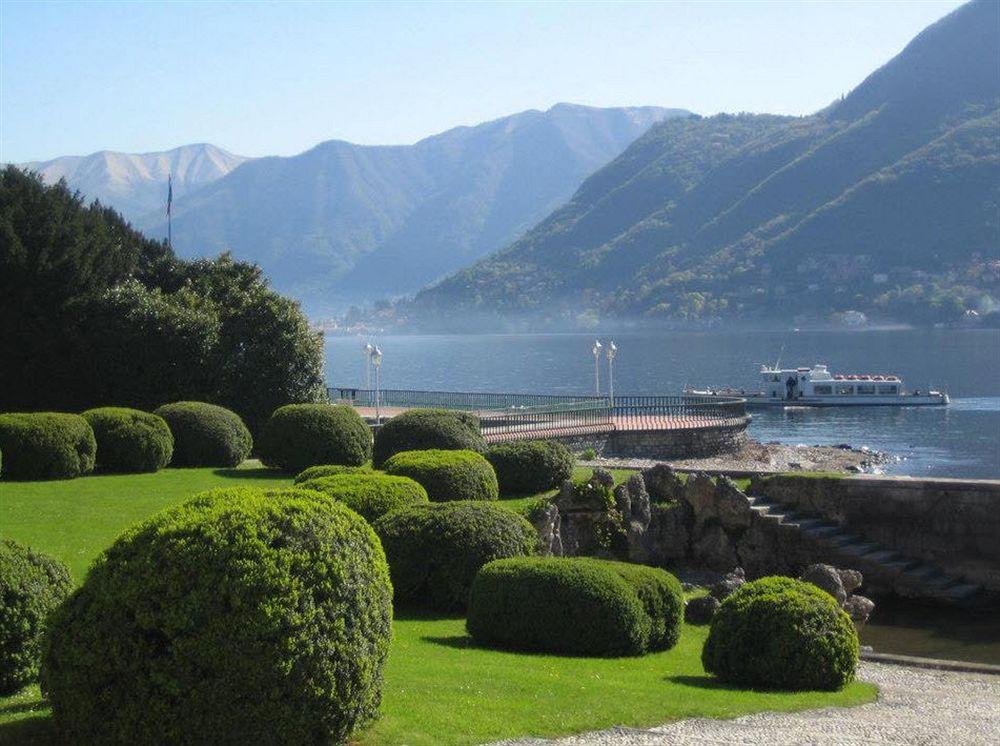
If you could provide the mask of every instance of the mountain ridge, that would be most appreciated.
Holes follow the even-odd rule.
[[[570,323],[582,313],[588,323],[601,317],[673,321],[822,317],[856,309],[889,319],[900,313],[922,321],[947,321],[964,312],[992,307],[1000,294],[998,253],[997,206],[1000,202],[1000,122],[999,5],[975,0],[924,30],[892,59],[840,100],[811,116],[730,115],[659,122],[614,161],[588,178],[571,199],[504,249],[426,289],[396,311],[401,322],[448,325],[451,317],[495,324],[506,314],[530,313],[543,322]],[[910,225],[926,225],[926,215],[935,215],[947,228],[915,232]],[[896,193],[901,183],[909,190],[910,202]],[[831,231],[820,238],[814,228],[822,223]]]

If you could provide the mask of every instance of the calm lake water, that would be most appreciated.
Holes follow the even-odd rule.
[[[893,373],[902,376],[908,389],[947,389],[953,404],[943,408],[796,409],[755,412],[750,434],[760,440],[796,444],[848,444],[886,451],[899,459],[884,470],[890,474],[1000,478],[1000,330],[970,329],[797,332],[638,332],[613,335],[619,349],[614,368],[615,390],[618,394],[679,394],[686,385],[757,388],[759,364],[775,362],[780,350],[782,365],[793,366],[826,363],[834,373]],[[385,336],[376,340],[383,351],[382,383],[385,388],[442,390],[591,394],[594,387],[593,334]],[[359,337],[327,337],[327,380],[331,385],[364,386],[364,360]],[[602,388],[606,392],[607,365],[602,359]]]

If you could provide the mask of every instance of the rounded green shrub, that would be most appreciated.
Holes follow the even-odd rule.
[[[155,472],[167,465],[172,458],[174,438],[167,423],[161,416],[134,409],[118,407],[103,407],[85,411],[82,415],[93,428],[97,444],[97,466],[106,472]]]
[[[347,474],[357,474],[374,473],[371,467],[367,465],[357,466],[353,466],[329,464],[308,467],[300,472],[294,477],[293,484],[297,484],[319,478]]]
[[[372,472],[357,474],[344,474],[317,478],[300,483],[298,487],[314,490],[346,505],[370,522],[375,520],[391,510],[408,505],[428,502],[428,496],[425,490],[420,484],[409,478]]]
[[[61,479],[72,478],[90,473],[94,467],[97,446],[93,430],[85,418],[75,414],[55,413],[12,413],[0,415],[0,450],[4,455],[4,477],[12,479]]]
[[[605,563],[625,580],[637,594],[650,620],[650,632],[648,650],[653,651],[665,650],[673,647],[679,639],[684,610],[684,598],[682,584],[671,574],[659,568],[625,562],[597,560],[590,561]]]
[[[487,646],[562,654],[604,656],[641,654],[648,648],[650,637],[650,619],[636,591],[610,563],[586,558],[530,557],[497,560],[484,566],[472,582],[466,629],[476,641]]]
[[[574,465],[573,455],[562,443],[549,440],[519,441],[495,445],[488,448],[485,455],[497,474],[501,495],[519,495],[532,494],[556,488],[571,477]]]
[[[7,696],[15,693],[37,679],[42,637],[45,623],[49,615],[70,593],[72,585],[69,573],[65,565],[44,554],[7,539],[1,539],[0,544],[0,696]]]
[[[409,477],[422,485],[426,490],[431,501],[438,502],[461,500],[496,500],[499,495],[497,476],[489,462],[478,452],[460,450],[427,450],[423,451],[406,451],[395,454],[383,464],[384,471],[390,474]]]
[[[851,620],[830,595],[807,582],[781,577],[768,577],[745,584],[724,600],[713,618],[702,656],[704,668],[724,681],[743,686],[791,690],[837,690],[853,680],[859,656],[859,643],[856,630]]]
[[[249,456],[253,443],[250,432],[238,414],[223,407],[203,402],[182,401],[160,406],[154,413],[166,421],[174,437],[174,449],[172,462],[173,466],[202,466],[233,467],[238,465]]]
[[[313,464],[339,464],[351,466],[361,466],[371,458],[372,435],[369,427],[353,408],[343,405],[316,403],[286,405],[276,409],[262,429],[259,446],[260,456],[264,463],[287,471],[298,472]]]
[[[479,452],[485,451],[486,445],[480,431],[480,422],[478,417],[470,413],[436,409],[413,409],[394,417],[381,426],[375,434],[373,456],[373,464],[379,468],[386,460],[396,453],[413,450],[469,450]]]
[[[267,491],[244,487],[206,492],[127,531],[95,561],[83,585],[54,613],[43,651],[41,678],[59,733],[67,743],[338,743],[378,713],[383,667],[391,640],[392,592],[383,551],[370,526],[354,512],[313,491],[294,489]]]
[[[534,528],[522,517],[492,503],[468,501],[416,505],[391,511],[375,522],[374,527],[381,540],[388,559],[397,604],[415,606],[441,611],[460,611],[466,608],[470,587],[477,572],[485,563],[505,557],[526,556],[534,553],[538,540]]]

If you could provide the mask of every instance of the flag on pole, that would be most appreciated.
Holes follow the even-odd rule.
[[[172,174],[168,174],[168,184],[167,207],[167,211],[166,209],[167,216],[171,216],[172,190]]]

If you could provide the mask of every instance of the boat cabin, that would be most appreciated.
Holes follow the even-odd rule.
[[[878,375],[866,374],[834,375],[829,372],[826,365],[816,364],[811,368],[779,369],[762,365],[760,371],[766,398],[790,401],[820,397],[875,397],[900,396],[903,391],[901,379],[895,375]]]

